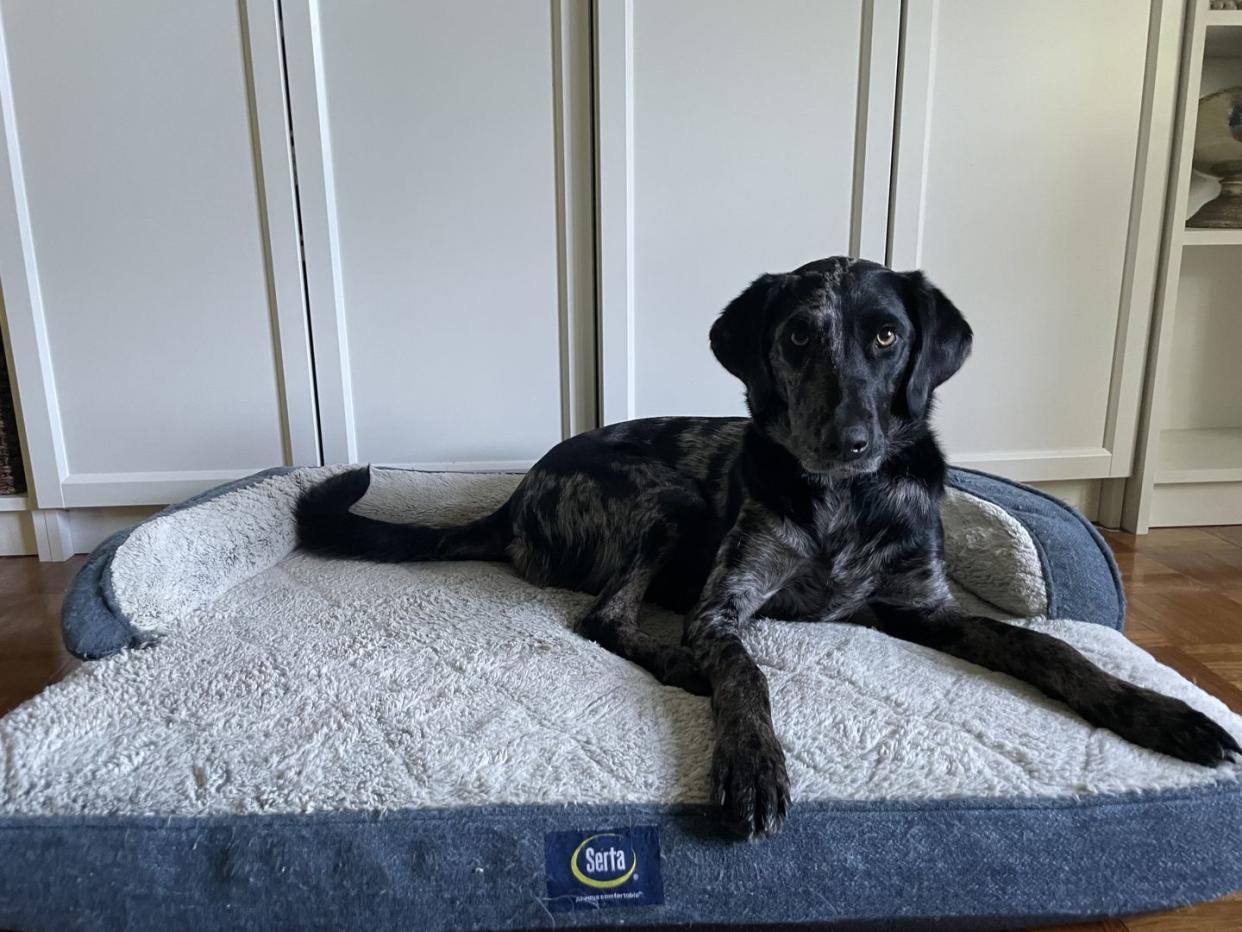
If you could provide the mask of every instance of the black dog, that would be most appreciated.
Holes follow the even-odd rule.
[[[959,612],[947,589],[939,511],[947,469],[927,420],[934,389],[958,370],[971,349],[971,330],[953,304],[918,272],[899,274],[870,262],[836,258],[813,262],[787,274],[762,276],[727,307],[711,329],[711,348],[723,366],[745,383],[751,418],[656,418],[613,425],[572,438],[553,448],[532,468],[507,503],[492,515],[453,529],[395,525],[348,512],[369,486],[366,469],[338,475],[305,494],[298,507],[301,544],[317,552],[381,561],[507,559],[531,582],[597,594],[580,625],[581,633],[670,683],[711,696],[717,740],[712,769],[713,794],[732,826],[746,836],[778,831],[790,801],[784,756],[772,725],[766,679],[744,647],[740,632],[754,616],[844,621],[869,608],[865,621],[888,633],[1027,681],[1087,719],[1140,745],[1207,766],[1240,751],[1232,736],[1184,703],[1119,680],[1050,635]],[[682,648],[663,645],[638,628],[638,606],[646,598],[688,613]]]

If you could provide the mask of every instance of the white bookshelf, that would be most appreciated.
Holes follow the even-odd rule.
[[[0,513],[17,512],[22,512],[28,510],[29,506],[27,496],[20,494],[8,494],[6,495],[0,495]]]
[[[1183,234],[1183,248],[1197,246],[1242,246],[1242,230],[1196,229],[1187,228]]]
[[[1220,29],[1216,27],[1234,27],[1242,25],[1242,10],[1208,10],[1203,16],[1203,23],[1206,31],[1205,42],[1205,57],[1228,55],[1237,55],[1239,46],[1242,46],[1242,36],[1227,29]]]
[[[1223,88],[1242,85],[1242,11],[1210,10],[1208,0],[1195,0],[1187,5],[1178,111],[1174,126],[1174,148],[1158,295],[1134,471],[1126,483],[1122,525],[1141,534],[1152,526],[1242,523],[1242,230],[1188,229],[1187,218],[1220,191],[1216,182],[1191,170],[1199,98]]]

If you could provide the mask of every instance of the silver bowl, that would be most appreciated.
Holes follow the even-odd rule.
[[[1201,98],[1199,104],[1193,154],[1193,166],[1195,170],[1220,179],[1222,192],[1214,199],[1203,205],[1186,223],[1189,228],[1242,228],[1242,87],[1231,87]]]

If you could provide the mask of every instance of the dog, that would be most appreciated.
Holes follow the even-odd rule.
[[[311,552],[379,561],[507,560],[531,583],[588,592],[596,597],[578,624],[580,633],[653,674],[660,682],[710,696],[716,740],[711,770],[712,794],[729,826],[743,838],[773,835],[787,816],[790,794],[784,754],[774,730],[766,678],[745,648],[742,631],[757,615],[812,621],[855,621],[1030,683],[1092,723],[1147,748],[1208,767],[1241,753],[1230,734],[1187,704],[1118,679],[1051,635],[959,611],[947,586],[940,512],[947,466],[929,423],[936,388],[961,368],[972,347],[972,330],[954,304],[920,272],[899,273],[872,262],[835,256],[757,279],[724,309],[710,329],[710,348],[724,368],[744,384],[750,418],[663,417],[619,423],[573,437],[557,445],[532,467],[508,501],[493,514],[454,528],[397,525],[359,516],[348,510],[369,488],[366,468],[339,474],[305,493],[296,507],[300,544]],[[687,614],[681,646],[661,643],[638,627],[639,607],[647,599]]]

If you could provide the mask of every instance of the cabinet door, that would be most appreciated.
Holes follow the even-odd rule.
[[[921,267],[960,307],[977,333],[973,357],[939,393],[938,427],[954,461],[1027,480],[1083,479],[1126,475],[1130,465],[1164,187],[1160,158],[1167,160],[1168,123],[1149,120],[1157,46],[1170,76],[1176,63],[1176,43],[1165,41],[1179,4],[1129,0],[1112,4],[1054,0],[1018,4],[979,0],[928,0],[910,6],[896,169],[891,259],[895,268]],[[1149,32],[1156,40],[1149,62]]]
[[[667,414],[730,415],[744,411],[741,386],[718,365],[708,347],[708,329],[719,311],[760,273],[790,269],[813,258],[859,251],[862,220],[886,217],[891,128],[899,14],[897,3],[716,0],[601,0],[597,7],[603,421]],[[860,85],[860,74],[879,76],[871,96]],[[865,146],[869,127],[881,130],[876,145]],[[864,185],[866,167],[881,184]],[[871,190],[875,204],[862,204],[863,189]],[[883,229],[876,250],[883,259]]]
[[[250,2],[250,23],[235,4],[132,0],[123,4],[4,3],[0,8],[0,278],[36,499],[40,507],[166,503],[274,463],[314,463],[318,457],[305,316],[303,308],[282,91],[275,3]]]
[[[283,4],[325,458],[331,461],[367,461],[438,468],[507,468],[527,466],[564,435],[569,420],[571,261],[580,238],[565,207],[573,164],[567,137],[589,128],[589,116],[567,128],[562,105],[570,94],[587,92],[585,7],[542,0],[383,0],[324,2],[308,1]],[[582,54],[583,78],[571,80],[561,73],[568,51]],[[589,247],[589,222],[580,231]]]

